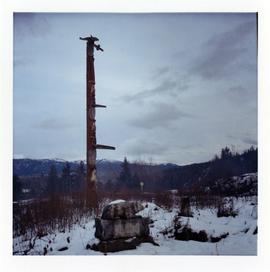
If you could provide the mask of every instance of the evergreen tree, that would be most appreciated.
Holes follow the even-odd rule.
[[[54,164],[53,163],[50,167],[49,173],[48,184],[48,193],[50,198],[53,199],[55,198],[56,190],[57,184],[56,186],[57,180],[57,170]]]
[[[124,161],[122,164],[122,168],[119,176],[118,181],[120,187],[130,187],[131,181],[131,174],[129,162],[128,162],[126,157],[125,156]]]
[[[112,179],[108,179],[108,181],[106,183],[105,188],[104,186],[105,191],[109,192],[113,192],[114,186],[111,180]]]
[[[140,188],[140,181],[139,177],[137,173],[135,173],[132,178],[132,181],[131,188],[136,188],[136,189]]]
[[[62,178],[69,178],[70,177],[70,173],[71,171],[69,162],[66,162],[65,166],[63,167],[62,174]]]
[[[228,159],[232,157],[232,153],[228,147],[227,146],[224,148],[222,148],[221,153],[221,159],[223,160]]]
[[[62,174],[62,178],[63,182],[64,190],[66,193],[71,193],[71,170],[69,162],[66,162],[65,166],[63,167]]]
[[[19,176],[15,175],[13,177],[13,201],[16,201],[20,199],[21,197],[22,190],[22,186],[21,182],[19,178]]]
[[[85,174],[85,167],[83,162],[82,160],[76,170],[77,177],[76,179],[76,183],[78,184],[74,184],[74,187],[77,187],[73,189],[79,190],[78,191],[83,189],[84,188]]]
[[[82,160],[77,168],[77,172],[76,170],[78,176],[83,177],[85,173],[84,164]]]

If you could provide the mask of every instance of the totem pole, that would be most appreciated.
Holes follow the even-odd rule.
[[[86,116],[87,124],[87,133],[86,137],[87,141],[87,148],[86,155],[87,169],[86,182],[87,180],[86,198],[86,202],[89,207],[97,208],[98,201],[97,198],[97,192],[96,188],[97,184],[96,163],[96,149],[108,149],[115,150],[115,147],[104,145],[100,145],[96,143],[96,131],[95,108],[99,107],[106,108],[106,106],[102,105],[96,104],[95,97],[95,82],[94,59],[94,49],[104,51],[99,44],[94,44],[100,39],[92,36],[79,39],[87,41],[86,56],[86,66],[87,70],[86,75],[86,106],[87,112]]]

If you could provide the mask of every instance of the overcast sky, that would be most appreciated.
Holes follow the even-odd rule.
[[[87,36],[91,34],[99,38],[104,52],[95,52],[96,87],[96,103],[108,105],[106,109],[97,109],[97,143],[116,146],[116,151],[98,150],[98,159],[123,160],[124,156],[131,160],[150,160],[155,163],[166,162],[184,164],[209,160],[225,146],[234,147],[238,152],[257,144],[257,69],[256,46],[256,15],[251,13],[231,14],[91,14],[74,14],[16,13],[14,20],[14,157],[43,158],[60,158],[70,160],[85,159],[86,147],[86,78],[85,42],[79,40],[79,36]]]

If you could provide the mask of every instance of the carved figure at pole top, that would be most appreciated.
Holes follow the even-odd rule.
[[[90,37],[83,37],[85,38],[80,37],[80,40],[84,40],[91,43],[97,50],[104,51],[99,44],[96,44],[94,43],[100,40],[98,38],[91,35]]]

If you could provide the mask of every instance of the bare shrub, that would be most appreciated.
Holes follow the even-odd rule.
[[[191,240],[202,242],[207,242],[208,240],[208,236],[205,230],[200,230],[202,231],[197,232],[191,229],[191,227],[187,224],[183,226],[182,227],[181,223],[177,222],[174,227],[174,236],[176,240],[188,241]]]
[[[85,202],[84,193],[77,193],[70,196],[59,195],[52,199],[39,199],[28,202],[24,202],[14,203],[13,208],[13,235],[14,237],[26,234],[29,230],[39,236],[46,235],[46,233],[51,232],[56,230],[63,231],[71,228],[73,224],[78,223],[85,218],[93,217],[93,209],[87,207]]]
[[[227,217],[231,216],[234,217],[238,215],[237,211],[235,211],[234,206],[233,200],[232,198],[228,199],[227,198],[222,198],[218,204],[217,211],[217,217]]]
[[[180,203],[180,210],[179,215],[182,216],[192,217],[191,207],[190,198],[191,197],[182,197]]]
[[[163,207],[166,209],[171,209],[173,207],[174,203],[172,196],[173,195],[169,192],[159,192],[161,193],[157,193],[155,197],[155,202],[158,206]]]

